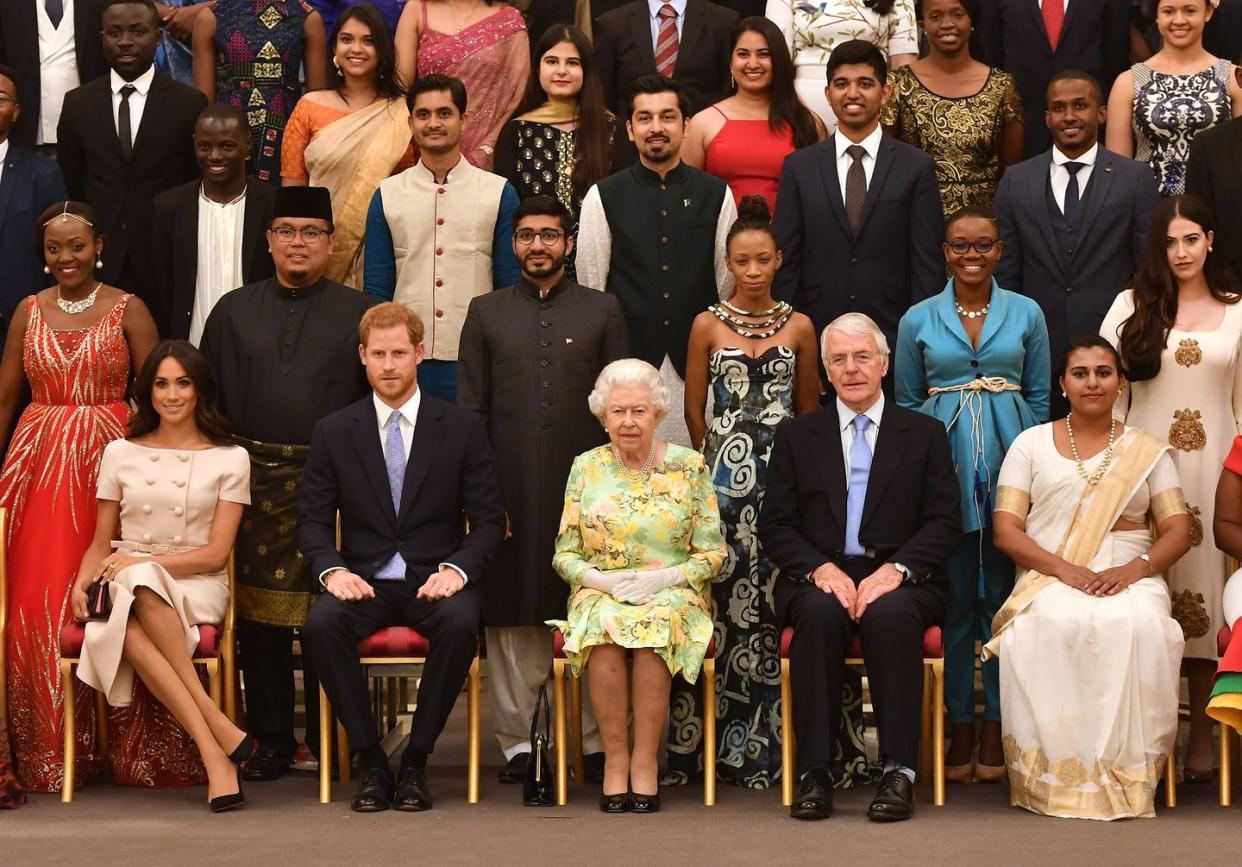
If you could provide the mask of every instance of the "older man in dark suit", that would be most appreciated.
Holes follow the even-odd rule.
[[[1217,222],[1214,246],[1221,251],[1237,277],[1242,281],[1242,118],[1235,118],[1201,133],[1192,140],[1187,171],[1187,192],[1202,199],[1211,207]],[[1235,67],[1235,74],[1242,87],[1242,68]]]
[[[945,565],[961,538],[958,483],[944,427],[937,420],[886,401],[880,386],[889,364],[888,344],[876,323],[861,313],[848,313],[831,322],[822,334],[821,355],[837,395],[834,403],[778,426],[757,530],[764,549],[781,574],[773,590],[779,622],[795,629],[790,651],[793,723],[797,740],[799,787],[790,812],[795,819],[824,819],[832,813],[832,781],[829,768],[838,731],[844,660],[855,632],[861,637],[885,772],[867,815],[876,822],[909,819],[913,812],[913,784],[918,760],[924,631],[942,622],[948,587]]]

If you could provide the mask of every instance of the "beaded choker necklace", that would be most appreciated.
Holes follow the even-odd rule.
[[[709,307],[709,311],[740,336],[752,339],[763,339],[773,336],[786,324],[793,312],[793,308],[786,302],[781,302],[768,310],[755,313],[740,310],[726,301]],[[763,317],[758,322],[742,319],[732,315],[731,310],[746,316]]]

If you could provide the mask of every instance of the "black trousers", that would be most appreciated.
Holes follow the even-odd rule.
[[[295,733],[295,687],[293,649],[294,628],[274,626],[237,618],[237,633],[241,667],[245,681],[245,703],[248,731],[259,740],[260,749],[269,749],[291,758],[297,745]],[[313,754],[319,749],[318,682],[308,654],[303,650],[303,672],[306,720],[306,742]]]
[[[366,678],[358,657],[357,642],[380,629],[392,626],[405,626],[416,629],[429,639],[431,645],[420,684],[409,745],[430,754],[461,691],[477,649],[481,618],[479,595],[471,586],[449,598],[433,602],[417,598],[418,585],[413,582],[374,582],[375,596],[370,599],[344,602],[326,593],[314,603],[302,632],[303,646],[311,656],[335,712],[345,728],[351,749],[356,752],[379,742]]]
[[[923,636],[926,629],[943,621],[944,601],[938,587],[904,584],[870,604],[856,625],[834,595],[824,592],[811,582],[781,582],[786,624],[795,630],[790,650],[791,686],[799,773],[830,764],[840,721],[844,660],[856,630],[860,635],[882,756],[913,769],[918,767],[922,684]],[[858,584],[883,562],[859,557],[842,559],[837,565]]]

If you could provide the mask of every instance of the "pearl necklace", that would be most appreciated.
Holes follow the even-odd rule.
[[[66,301],[61,294],[62,288],[58,283],[57,290],[57,297],[56,301],[59,308],[66,313],[73,315],[79,314],[90,308],[95,302],[102,283],[98,282],[96,286],[85,298],[75,301]]]
[[[962,316],[969,319],[981,318],[987,315],[990,309],[990,302],[979,310],[966,310],[960,303],[955,301],[955,305],[957,313]]]
[[[653,438],[650,450],[641,469],[633,470],[624,463],[618,448],[615,444],[611,445],[612,454],[615,461],[623,478],[629,481],[640,481],[649,476],[653,467],[656,450],[656,444]]]
[[[1077,449],[1074,433],[1069,414],[1065,418],[1071,453],[1076,463],[1078,472],[1087,483],[1088,487],[1096,485],[1107,471],[1111,463],[1113,456],[1114,441],[1116,425],[1116,418],[1111,418],[1109,436],[1104,458],[1094,472],[1088,474]]]

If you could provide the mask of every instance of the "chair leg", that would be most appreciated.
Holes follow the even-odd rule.
[[[74,795],[76,756],[76,716],[73,661],[61,658],[60,668],[63,696],[64,723],[63,766],[63,777],[61,797],[62,803],[71,803]]]
[[[792,693],[790,679],[790,660],[781,659],[781,721],[782,743],[782,780],[781,789],[782,805],[787,807],[792,805],[794,793],[794,779],[796,774],[794,740],[792,721]]]
[[[573,767],[575,778],[579,783],[584,782],[584,739],[582,719],[582,678],[571,673],[569,678],[570,682],[570,721],[573,728]]]
[[[554,737],[556,772],[556,800],[558,806],[566,805],[568,798],[568,760],[566,706],[565,683],[566,659],[553,659]]]
[[[1222,807],[1231,806],[1231,747],[1232,731],[1229,725],[1223,722],[1219,724],[1220,734],[1220,749],[1219,800]]]
[[[1177,807],[1177,797],[1176,793],[1177,781],[1176,741],[1168,756],[1165,775],[1166,805],[1169,809]]]
[[[469,804],[479,803],[480,777],[480,691],[479,660],[476,654],[469,671],[467,696],[468,702],[468,765],[467,798]]]
[[[933,805],[942,807],[946,801],[944,761],[944,680],[943,660],[938,659],[933,662],[932,678],[934,682],[932,732],[933,784],[934,788]]]
[[[715,662],[714,658],[705,658],[700,675],[703,679],[704,735],[703,739],[704,761],[704,806],[714,806],[716,801],[716,703]]]
[[[922,698],[920,708],[920,761],[918,771],[920,777],[925,781],[934,779],[934,772],[932,756],[932,716],[931,709],[933,702],[934,678],[931,661],[925,660],[923,668],[923,675]]]
[[[352,757],[347,734],[342,722],[338,719],[336,723],[337,751],[338,777],[341,784],[350,784],[352,777]]]
[[[223,710],[229,721],[235,724],[237,719],[236,698],[236,668],[232,653],[228,651],[222,651],[220,658],[220,665],[222,677],[223,697],[224,702]]]
[[[95,692],[95,703],[97,751],[102,757],[108,754],[107,710],[106,697],[102,692]]]
[[[325,692],[321,685],[319,693],[319,708],[320,740],[319,750],[320,802],[326,804],[331,803],[332,750],[331,746],[332,724],[332,714],[331,707]]]
[[[221,676],[218,660],[213,659],[206,661],[205,665],[208,677],[209,693],[213,703],[218,708],[223,709],[223,700]]]

